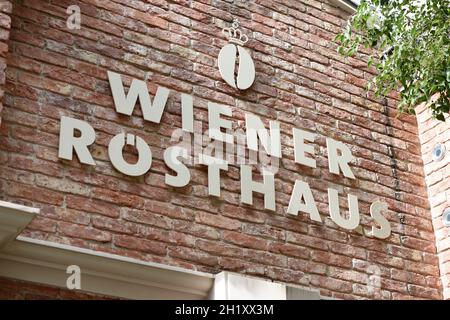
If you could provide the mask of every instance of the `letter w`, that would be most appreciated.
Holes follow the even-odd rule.
[[[126,97],[121,77],[121,75],[110,71],[107,71],[112,92],[116,110],[116,112],[127,115],[131,115],[138,99],[140,103],[143,116],[145,120],[157,123],[159,123],[166,105],[170,90],[163,87],[158,87],[153,105],[146,85],[144,81],[133,79],[127,96]]]

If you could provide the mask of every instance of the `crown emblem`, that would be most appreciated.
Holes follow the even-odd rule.
[[[241,30],[239,30],[239,24],[236,18],[234,19],[231,27],[222,29],[223,33],[228,36],[228,43],[220,50],[218,58],[218,65],[220,73],[225,82],[235,89],[244,90],[248,89],[253,83],[255,79],[255,65],[250,55],[243,46],[249,40],[247,36],[243,34]]]
[[[221,32],[227,36],[230,43],[234,43],[242,46],[246,44],[249,40],[247,35],[243,34],[241,30],[237,28],[239,28],[239,23],[237,19],[234,19],[234,20],[231,27],[229,28],[223,28]]]

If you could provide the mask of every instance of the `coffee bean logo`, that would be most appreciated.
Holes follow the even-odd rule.
[[[255,79],[255,68],[254,63],[250,55],[243,47],[249,38],[238,29],[239,25],[236,19],[233,23],[231,28],[224,28],[223,31],[228,37],[230,42],[221,49],[218,58],[218,64],[220,73],[223,79],[232,87],[242,90],[248,89],[253,83]]]

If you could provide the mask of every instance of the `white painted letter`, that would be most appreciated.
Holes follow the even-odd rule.
[[[326,139],[327,145],[328,154],[329,170],[330,172],[339,175],[339,168],[341,169],[345,177],[351,178],[352,179],[356,179],[348,164],[355,158],[352,155],[351,151],[344,143],[328,138]],[[338,154],[338,149],[341,153],[341,155]]]
[[[276,210],[275,201],[275,185],[274,174],[269,171],[263,169],[263,182],[257,182],[253,181],[252,176],[252,167],[247,165],[241,165],[241,202],[252,205],[253,203],[253,192],[256,192],[264,194],[264,208],[274,211]]]
[[[388,210],[388,206],[385,202],[377,201],[373,203],[372,204],[370,208],[370,214],[373,219],[379,224],[380,228],[376,228],[374,225],[372,228],[372,235],[380,239],[385,239],[389,237],[391,233],[391,227],[389,221],[381,214],[381,210],[386,212]]]
[[[208,107],[209,135],[210,139],[216,139],[214,140],[225,142],[229,144],[233,144],[234,140],[232,135],[221,132],[221,128],[231,130],[232,128],[232,124],[230,120],[227,120],[220,117],[221,115],[225,115],[231,117],[232,115],[232,110],[228,106],[209,102]]]
[[[94,143],[96,137],[94,129],[87,122],[63,116],[61,118],[59,148],[58,157],[63,159],[72,160],[73,154],[73,150],[75,150],[80,162],[91,165],[95,165],[95,163],[89,150],[88,151],[88,146]],[[77,130],[81,133],[79,137],[75,137],[75,130]]]
[[[305,156],[306,153],[314,155],[314,146],[305,144],[305,140],[310,142],[314,141],[316,135],[312,133],[302,130],[295,128],[293,128],[294,147],[295,151],[295,162],[301,164],[314,168],[316,168],[316,160]]]
[[[125,93],[121,77],[121,75],[110,71],[107,71],[116,109],[117,112],[122,114],[131,115],[138,99],[140,103],[143,116],[144,119],[155,123],[160,123],[161,118],[166,105],[170,90],[163,87],[158,87],[154,100],[153,106],[152,104],[146,83],[141,80],[133,79],[127,95]]]
[[[67,267],[66,272],[67,274],[71,274],[66,281],[66,287],[70,290],[79,289],[77,290],[81,289],[81,270],[79,266],[75,265],[71,265]]]
[[[181,98],[182,118],[182,129],[185,131],[192,133],[194,132],[194,118],[193,101],[193,97],[190,95],[185,94],[181,94]]]
[[[249,149],[254,151],[258,151],[258,136],[267,154],[273,156],[277,158],[281,158],[281,145],[280,130],[280,126],[279,122],[275,121],[270,121],[270,136],[262,121],[258,116],[246,113],[246,127],[247,145]]]
[[[311,219],[318,222],[322,222],[320,215],[317,208],[310,188],[307,183],[299,180],[296,180],[287,211],[290,214],[294,215],[298,215],[298,212],[301,211],[309,214]],[[304,199],[304,204],[300,202]]]
[[[170,169],[174,170],[177,174],[176,176],[171,175],[167,173],[165,175],[165,183],[171,186],[178,187],[182,187],[186,186],[189,182],[191,177],[190,172],[186,165],[179,160],[178,157],[181,157],[188,160],[188,153],[186,149],[178,146],[173,146],[166,149],[164,153],[164,159],[166,164]]]
[[[140,176],[146,173],[150,169],[152,162],[152,155],[151,150],[147,143],[141,138],[132,134],[127,134],[125,138],[125,133],[121,133],[113,137],[110,142],[108,148],[108,152],[111,162],[116,169],[122,173],[131,176]],[[135,146],[138,151],[138,161],[134,164],[129,164],[123,157],[123,148],[125,145],[125,143],[129,145]]]
[[[228,164],[226,161],[205,155],[203,155],[202,163],[208,165],[208,189],[209,195],[220,197],[220,170],[228,171]]]
[[[358,200],[356,196],[349,194],[348,195],[349,216],[348,219],[343,218],[340,213],[338,191],[332,188],[328,188],[328,192],[329,208],[330,215],[333,221],[339,226],[346,229],[352,230],[358,227],[360,220],[359,210],[358,205]]]
[[[67,8],[66,13],[70,15],[67,20],[66,25],[68,29],[73,30],[79,30],[81,27],[81,11],[79,6],[77,5],[71,5]]]

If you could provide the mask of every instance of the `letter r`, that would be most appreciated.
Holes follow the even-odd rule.
[[[95,142],[95,132],[91,125],[84,121],[62,116],[60,126],[60,136],[58,157],[63,159],[72,160],[73,154],[73,150],[75,150],[80,162],[91,165],[95,165],[95,162],[88,148],[88,146]],[[80,130],[80,137],[75,136],[75,129]]]

